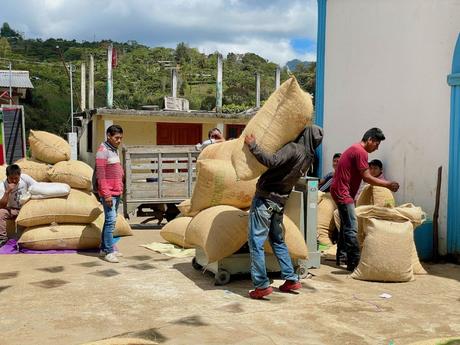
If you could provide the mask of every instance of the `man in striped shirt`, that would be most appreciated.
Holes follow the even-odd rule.
[[[117,125],[108,126],[106,133],[108,139],[100,145],[96,154],[96,176],[97,190],[99,197],[104,209],[104,216],[105,216],[101,239],[101,253],[106,261],[113,263],[119,262],[118,256],[122,254],[114,251],[113,244],[113,232],[115,227],[117,212],[121,196],[123,192],[123,182],[124,174],[118,153],[118,148],[123,140],[123,129]]]

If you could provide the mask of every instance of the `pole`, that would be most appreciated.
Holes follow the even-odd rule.
[[[275,89],[278,89],[280,86],[280,67],[278,66],[276,67],[275,78]]]
[[[13,96],[12,91],[12,64],[13,63],[9,62],[9,97],[10,95],[9,105],[12,105]]]
[[[172,97],[175,98],[177,97],[177,70],[176,68],[172,68],[171,70],[172,76]]]
[[[112,108],[113,106],[113,83],[112,66],[112,62],[113,46],[111,43],[108,48],[107,55],[107,108]]]
[[[89,109],[94,109],[94,58],[92,54],[90,56],[89,75],[89,88],[88,103]]]
[[[256,107],[259,108],[260,106],[260,75],[258,71],[256,74]]]
[[[223,72],[222,63],[222,56],[219,52],[218,54],[217,65],[217,71],[216,92],[216,110],[218,113],[222,112],[222,92],[223,94],[222,85],[222,76]]]
[[[71,112],[70,117],[71,115],[71,131],[73,134],[74,130],[73,113],[74,113],[73,102],[73,74],[72,67],[73,67],[71,63],[69,63],[69,67],[70,85],[70,96]]]
[[[80,106],[82,112],[83,111],[86,109],[86,66],[85,62],[82,62],[81,67],[81,102]]]

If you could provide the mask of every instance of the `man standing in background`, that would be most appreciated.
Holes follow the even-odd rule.
[[[96,176],[97,190],[99,197],[104,209],[104,223],[101,238],[101,253],[106,261],[113,263],[119,263],[118,257],[122,254],[114,251],[113,244],[113,232],[115,227],[118,207],[123,190],[123,182],[124,174],[118,153],[118,148],[123,140],[123,129],[117,125],[108,126],[106,133],[108,139],[100,145],[96,154]]]

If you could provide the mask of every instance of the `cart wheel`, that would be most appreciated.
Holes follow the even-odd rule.
[[[307,278],[309,274],[308,275],[308,271],[305,267],[301,266],[298,266],[296,269],[296,274],[298,274],[300,279],[302,279]]]
[[[231,276],[229,272],[225,270],[219,270],[215,275],[215,285],[224,285],[230,282],[230,280]]]
[[[200,271],[204,268],[199,264],[198,263],[196,260],[196,258],[195,256],[192,260],[192,267],[197,270]]]

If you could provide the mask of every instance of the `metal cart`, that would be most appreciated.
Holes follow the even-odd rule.
[[[302,278],[308,277],[308,268],[319,268],[321,254],[318,249],[317,242],[317,208],[318,178],[308,177],[300,179],[290,196],[285,208],[285,213],[299,228],[306,242],[308,250],[308,260],[297,259],[293,261],[297,274]],[[207,258],[204,252],[201,248],[196,248],[196,255],[192,261],[193,267],[198,270],[206,269],[215,275],[215,285],[224,285],[231,281],[231,276],[237,274],[246,274],[250,272],[250,257],[248,251],[240,251],[230,256],[215,262],[208,263]],[[272,254],[266,254],[266,262],[267,272],[279,272],[280,268],[275,256]]]

